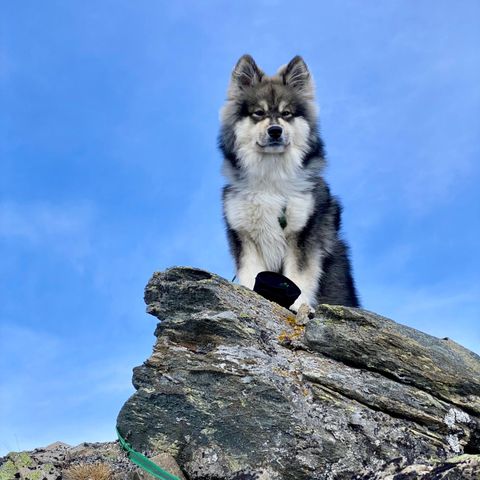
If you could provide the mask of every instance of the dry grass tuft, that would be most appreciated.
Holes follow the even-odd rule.
[[[101,463],[95,464],[84,464],[76,465],[71,467],[65,471],[65,476],[66,480],[111,480],[112,476],[112,471],[109,465]]]

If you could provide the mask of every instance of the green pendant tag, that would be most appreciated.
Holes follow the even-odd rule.
[[[280,225],[282,229],[285,229],[287,225],[286,211],[286,207],[285,206],[282,210],[282,215],[278,217],[278,220]]]

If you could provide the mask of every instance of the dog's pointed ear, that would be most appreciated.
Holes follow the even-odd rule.
[[[281,67],[278,73],[282,78],[285,85],[289,86],[297,90],[304,95],[313,97],[314,93],[314,86],[313,79],[309,71],[307,66],[302,57],[297,55],[285,66]]]
[[[255,85],[255,84],[260,83],[264,74],[257,65],[254,60],[250,55],[246,54],[241,57],[237,63],[232,73],[229,91],[233,94],[239,91],[244,90]]]

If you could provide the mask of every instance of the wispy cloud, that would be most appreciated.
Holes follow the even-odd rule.
[[[111,351],[105,351],[103,358],[85,359],[85,351],[77,352],[71,340],[38,328],[22,327],[11,324],[5,324],[0,327],[0,363],[1,367],[0,388],[0,423],[2,427],[2,437],[0,441],[0,452],[4,453],[12,449],[31,449],[57,440],[82,441],[99,439],[110,440],[114,438],[115,419],[121,405],[133,392],[131,384],[132,367],[138,363],[135,353],[130,352],[119,358]],[[80,425],[78,421],[78,412],[82,412]],[[81,356],[76,361],[74,355]]]
[[[29,203],[22,203],[5,201],[0,203],[0,240],[22,242],[33,248],[40,248],[46,252],[51,251],[66,257],[78,266],[81,264],[81,260],[91,252],[91,239],[93,224],[93,211],[90,206],[82,205],[69,205],[63,206],[45,202]]]
[[[468,149],[469,142],[458,138],[454,145],[444,147],[441,154],[433,148],[428,152],[424,151],[416,155],[419,161],[418,166],[415,170],[415,175],[410,175],[404,186],[404,197],[406,204],[410,207],[410,211],[418,216],[423,216],[454,200],[463,184],[475,173],[478,166],[476,161],[477,155]]]
[[[457,285],[456,289],[449,285],[440,285],[429,287],[413,288],[393,282],[391,286],[381,285],[364,285],[363,291],[365,304],[368,304],[368,308],[395,320],[400,323],[408,325],[440,338],[448,337],[480,355],[480,328],[472,326],[478,325],[478,318],[480,318],[480,306],[477,301],[480,296],[480,290],[478,286],[466,285]]]

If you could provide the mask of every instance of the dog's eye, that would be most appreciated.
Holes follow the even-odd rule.
[[[256,118],[260,118],[264,117],[265,113],[263,110],[256,110],[252,115]]]
[[[290,111],[286,110],[284,110],[281,115],[282,115],[283,118],[289,118],[293,115]]]

